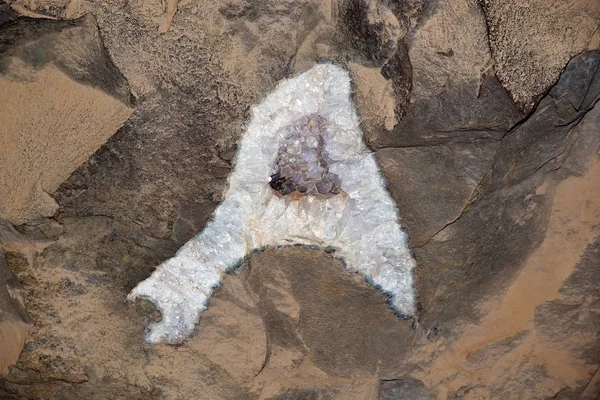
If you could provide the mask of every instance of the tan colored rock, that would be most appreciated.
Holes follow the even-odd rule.
[[[426,144],[437,144],[451,140],[469,141],[476,138],[493,138],[497,140],[522,117],[506,91],[495,76],[487,36],[485,18],[476,0],[442,0],[436,3],[435,11],[424,12],[418,27],[413,30],[407,39],[407,46],[399,46],[390,72],[387,68],[391,62],[382,69],[383,76],[393,81],[397,103],[396,116],[400,121],[391,132],[376,132],[366,135],[374,147],[401,147]],[[394,81],[400,76],[407,77],[403,82]]]
[[[554,261],[547,241],[542,249],[553,264],[534,263],[503,298],[527,251],[544,240],[546,208],[551,205],[555,185],[536,190],[537,182],[522,180],[531,175],[565,176],[564,156],[580,161],[588,158],[556,137],[577,137],[581,132],[555,134],[555,100],[561,121],[577,116],[566,112],[568,104],[588,106],[583,97],[596,95],[598,84],[577,73],[557,91],[545,113],[532,115],[525,127],[503,136],[521,117],[493,71],[484,16],[475,0],[429,2],[421,20],[405,39],[415,73],[415,86],[409,111],[394,130],[381,135],[395,140],[378,143],[387,148],[380,158],[412,240],[418,239],[420,295],[424,312],[413,328],[393,316],[382,295],[325,255],[295,254],[296,249],[273,250],[251,258],[250,267],[229,276],[197,327],[199,334],[181,347],[148,347],[140,342],[144,317],[122,300],[134,284],[150,274],[152,267],[172,255],[178,241],[200,230],[219,197],[243,122],[248,105],[256,103],[280,79],[335,54],[336,48],[329,43],[329,22],[319,22],[327,1],[317,8],[307,7],[315,2],[224,0],[202,4],[182,2],[169,33],[160,36],[156,30],[165,10],[160,0],[119,0],[94,4],[104,40],[114,60],[141,97],[138,112],[127,134],[115,138],[60,189],[61,217],[45,228],[28,227],[56,240],[31,265],[11,254],[10,265],[28,290],[28,308],[37,326],[15,369],[1,381],[0,396],[29,398],[226,399],[361,399],[418,398],[411,393],[424,388],[436,399],[519,398],[578,398],[584,386],[593,391],[598,358],[579,363],[579,353],[590,350],[598,322],[594,278],[598,245],[583,252],[592,261],[574,269],[583,273],[563,290],[550,281],[571,265]],[[548,232],[561,242],[560,256],[574,254],[572,245],[596,224],[574,233],[565,233],[582,214],[598,208],[580,207],[574,221],[555,219],[561,232]],[[472,303],[490,295],[481,312],[500,309],[482,322],[470,313]],[[477,187],[481,175],[494,175],[496,197],[480,200],[490,186]],[[515,296],[556,294],[556,298],[535,306]],[[579,205],[584,191],[573,186],[567,191]],[[53,1],[37,0],[39,12],[48,12]],[[369,65],[349,51],[351,57],[338,60]],[[595,65],[587,58],[580,65],[595,70]],[[464,280],[484,282],[461,287]],[[594,155],[599,147],[586,145]],[[80,216],[85,213],[112,218]],[[422,245],[447,224],[428,244]]]
[[[600,24],[600,3],[596,0],[575,0],[556,2],[541,0],[484,0],[482,2],[487,21],[491,49],[499,79],[512,96],[513,100],[527,113],[539,98],[557,79],[570,58],[582,51],[596,49],[599,45],[597,38]]]
[[[479,85],[483,76],[491,66],[490,53],[487,42],[485,21],[475,0],[442,0],[437,7],[436,12],[423,22],[421,28],[416,31],[409,47],[409,54],[413,72],[413,88],[411,102],[416,102],[422,99],[440,96],[451,87],[468,86],[473,97],[478,96]]]
[[[381,75],[380,68],[368,68],[356,63],[349,63],[348,67],[350,71],[353,84],[356,89],[355,100],[355,104],[359,111],[361,123],[368,132],[380,129],[392,130],[397,123],[395,111],[396,102],[391,81],[387,80]]]
[[[6,372],[8,366],[16,362],[24,346],[26,340],[32,330],[32,324],[24,309],[23,299],[20,286],[12,274],[6,263],[4,252],[0,248],[0,377]]]
[[[70,19],[80,18],[81,17],[93,10],[93,3],[85,0],[71,0],[65,10],[65,18]]]
[[[50,195],[82,163],[116,132],[132,114],[133,110],[128,101],[125,82],[105,56],[94,20],[85,18],[74,25],[45,20],[38,32],[32,28],[17,38],[10,28],[0,33],[0,48],[6,49],[0,56],[0,93],[7,94],[2,100],[0,134],[0,216],[15,224],[22,224],[41,216],[52,216],[58,207]]]
[[[256,306],[252,303],[245,303],[244,300],[248,300],[250,295],[237,278],[228,275],[223,284],[223,291],[218,298],[211,300],[211,308],[202,316],[202,324],[197,327],[198,335],[187,344],[190,350],[204,356],[211,362],[221,368],[237,382],[249,382],[261,371],[266,359],[267,340],[264,329],[263,320],[256,312],[248,312]]]
[[[0,376],[5,373],[10,365],[16,362],[32,329],[31,325],[19,320],[10,318],[4,314],[8,312],[0,307]]]

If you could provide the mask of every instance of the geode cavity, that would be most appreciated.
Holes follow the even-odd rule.
[[[317,115],[310,115],[302,118],[294,123],[283,128],[279,135],[284,138],[280,145],[277,157],[270,179],[270,185],[273,190],[284,196],[294,193],[302,195],[311,195],[321,197],[326,197],[340,193],[341,181],[337,175],[329,171],[329,159],[325,150],[324,130],[326,121]]]

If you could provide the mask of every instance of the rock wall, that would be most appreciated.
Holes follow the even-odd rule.
[[[90,16],[73,22],[41,20],[22,18],[5,23],[0,34],[0,92],[4,94],[0,116],[0,152],[0,191],[3,195],[0,204],[0,216],[14,224],[21,224],[43,217],[51,217],[59,207],[49,194],[53,192],[114,133],[119,129],[132,113],[127,83],[105,54],[94,19]]]
[[[83,36],[90,18],[64,22],[88,13],[95,17],[106,57],[122,75],[135,99],[136,110],[119,131],[117,123],[89,126],[108,140],[69,176],[70,172],[45,189],[58,207],[55,214],[15,227],[33,246],[29,251],[5,246],[7,264],[24,287],[26,308],[36,328],[19,359],[0,383],[0,396],[17,399],[29,398],[370,399],[561,399],[594,398],[599,374],[597,273],[598,209],[599,94],[598,3],[571,1],[555,4],[460,1],[268,1],[222,0],[206,3],[180,2],[169,32],[158,33],[164,10],[159,1],[14,1],[0,8],[0,36],[7,26],[23,26],[22,13],[36,16],[35,25],[61,26],[60,32]],[[323,251],[297,248],[273,249],[257,254],[223,282],[196,328],[197,334],[181,347],[146,346],[140,340],[145,320],[161,318],[147,302],[128,307],[123,301],[129,290],[203,227],[221,198],[248,112],[282,78],[305,70],[318,61],[330,61],[349,70],[367,144],[374,150],[398,207],[415,257],[419,319],[398,320],[386,304],[387,299]],[[131,101],[102,86],[51,63],[72,85],[131,113]],[[0,56],[20,48],[19,42],[0,49]]]
[[[7,264],[4,252],[0,250],[0,348],[2,351],[0,354],[0,377],[8,370],[8,366],[16,362],[27,339],[32,330],[32,326],[31,321],[25,310],[23,292],[19,283],[12,273]]]

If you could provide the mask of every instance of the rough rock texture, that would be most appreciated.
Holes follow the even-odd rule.
[[[552,196],[538,190],[545,175],[559,169],[578,140],[572,129],[589,108],[600,98],[600,87],[595,83],[600,77],[597,67],[600,61],[600,50],[584,54],[573,60],[554,90],[543,99],[533,115],[508,133],[501,141],[484,179],[480,182],[468,204],[446,227],[432,237],[425,245],[414,249],[420,268],[416,270],[421,278],[420,301],[431,313],[425,316],[424,321],[451,318],[459,315],[466,319],[470,313],[466,310],[476,308],[476,299],[486,295],[491,289],[490,285],[497,287],[511,278],[511,272],[519,268],[519,263],[542,238],[551,204]],[[563,106],[568,102],[562,89],[570,82],[590,82],[585,90],[575,87],[571,93],[574,97],[577,91],[583,96],[577,108]]]
[[[595,0],[561,1],[552,3],[542,0],[479,0],[485,13],[488,29],[489,41],[498,77],[521,110],[528,113],[540,97],[555,83],[568,60],[581,51],[600,49],[600,3]]]
[[[30,268],[28,262],[16,253],[9,253],[9,263],[28,292],[27,308],[33,320],[37,322],[35,335],[39,338],[28,343],[20,362],[33,365],[41,372],[35,382],[31,382],[28,369],[17,366],[2,383],[7,390],[26,396],[40,396],[44,398],[77,398],[92,394],[98,398],[153,398],[182,396],[204,398],[247,398],[246,390],[239,387],[239,382],[246,381],[260,370],[264,359],[265,338],[262,320],[257,314],[248,313],[252,306],[242,302],[245,292],[234,285],[226,285],[237,295],[229,301],[223,292],[215,300],[222,307],[212,307],[205,316],[202,332],[183,349],[167,347],[147,348],[138,341],[144,319],[154,314],[151,306],[138,310],[124,306],[124,296],[156,258],[164,258],[165,242],[141,235],[139,231],[106,217],[62,218],[60,223],[49,221],[27,232],[32,237],[49,235],[56,242],[34,259],[35,268]],[[85,238],[86,251],[80,249],[81,238]],[[166,382],[158,387],[151,382]],[[202,397],[194,395],[201,390]]]
[[[439,352],[431,366],[430,373],[416,375],[429,385],[438,388],[438,398],[453,395],[461,398],[475,395],[485,398],[527,399],[578,398],[589,384],[598,368],[599,362],[597,351],[597,304],[599,299],[595,290],[580,280],[597,275],[589,265],[595,263],[593,257],[599,234],[598,230],[600,187],[598,177],[600,171],[598,126],[600,122],[600,109],[597,105],[571,133],[574,144],[561,167],[545,175],[542,183],[531,196],[552,196],[552,204],[548,206],[547,228],[538,245],[529,256],[505,290],[498,291],[498,286],[502,287],[502,279],[496,279],[496,288],[489,288],[483,301],[477,307],[481,317],[470,323],[464,323],[457,328],[461,333],[457,340],[448,339],[443,331],[439,331],[435,346]],[[556,183],[565,173],[573,176]],[[512,235],[518,235],[522,229],[512,229]],[[564,339],[568,328],[570,339]],[[498,225],[497,231],[507,229]],[[510,273],[510,268],[505,268],[505,274]],[[584,269],[587,277],[581,277]]]
[[[403,399],[424,400],[429,400],[431,397],[422,381],[411,378],[407,379],[402,379],[385,381],[381,382],[380,388],[380,392],[378,400],[399,400]]]
[[[350,2],[218,0],[200,5],[181,1],[169,33],[157,33],[165,7],[159,1],[18,1],[11,5],[60,18],[80,17],[85,11],[95,14],[106,50],[137,96],[137,110],[127,124],[52,194],[61,208],[55,217],[16,227],[34,247],[28,258],[18,247],[6,250],[8,265],[25,288],[27,309],[36,327],[18,362],[0,382],[0,397],[11,399],[144,398],[271,399],[386,399],[407,396],[438,399],[595,399],[598,392],[598,281],[600,106],[595,105],[600,91],[598,52],[586,52],[567,63],[582,30],[585,35],[594,8],[575,1],[530,7],[497,20],[508,36],[488,37],[492,9],[504,10],[500,2],[482,8],[474,1],[356,2],[365,18],[349,22],[342,12]],[[257,253],[239,273],[227,276],[197,327],[197,335],[180,347],[146,346],[139,341],[145,320],[159,317],[148,303],[127,307],[125,294],[204,225],[220,199],[249,106],[258,102],[280,78],[298,73],[325,59],[347,68],[355,75],[354,90],[367,140],[375,151],[408,232],[416,259],[420,319],[412,322],[395,319],[383,296],[322,251],[288,248]],[[543,97],[527,116],[501,71],[520,71],[531,59],[531,82],[515,84],[529,100]],[[399,28],[397,47],[376,45],[389,36],[377,10],[391,11]],[[541,71],[537,52],[521,58],[521,42],[527,49],[542,48],[551,68]],[[494,41],[510,54],[520,55],[498,61]],[[548,37],[557,38],[552,45],[540,47]],[[390,132],[391,107],[397,124]],[[562,29],[580,23],[581,31]],[[564,67],[560,81],[549,90]]]
[[[14,275],[7,262],[6,252],[16,253],[25,257],[31,266],[35,252],[42,251],[49,242],[45,240],[34,242],[19,232],[7,221],[0,219],[0,351],[0,376],[6,372],[8,366],[16,362],[33,327],[32,322],[27,313],[25,305],[25,293],[19,281]]]
[[[356,107],[360,109],[360,117],[363,128],[368,131],[374,131],[382,129],[388,130],[392,130],[397,123],[395,90],[392,81],[384,78],[380,72],[380,68],[370,68],[357,63],[349,63],[348,67],[354,84],[358,87],[364,87],[369,89],[357,91],[355,97]]]
[[[16,362],[28,336],[32,329],[32,324],[30,319],[26,312],[24,303],[23,292],[20,284],[12,273],[7,264],[4,251],[0,249],[0,350],[0,377],[6,372],[8,366]]]
[[[126,81],[105,54],[94,19],[90,16],[73,22],[38,20],[23,18],[4,24],[0,33],[0,93],[10,94],[3,99],[0,115],[0,191],[3,195],[0,204],[0,216],[18,225],[39,218],[53,215],[58,206],[49,195],[103,144],[128,119],[132,112]]]
[[[341,11],[341,17],[352,41],[355,49],[371,62],[380,66],[384,64],[394,56],[398,49],[399,41],[406,36],[408,28],[406,22],[400,23],[397,18],[391,10],[377,0],[347,0],[342,2]]]
[[[377,152],[378,159],[389,181],[389,188],[402,213],[403,222],[407,228],[411,247],[421,247],[437,233],[456,219],[470,203],[478,186],[483,179],[491,163],[498,144],[476,141],[468,143],[452,143],[445,145],[414,147],[384,148]],[[427,193],[428,201],[421,202],[425,193]]]
[[[308,253],[304,250],[291,249],[284,251],[271,251],[257,254],[249,263],[250,273],[248,281],[263,319],[268,322],[266,329],[271,352],[288,352],[306,354],[314,366],[332,376],[349,377],[392,377],[397,375],[411,350],[406,338],[414,336],[410,322],[398,319],[386,303],[386,297],[370,288],[359,275],[344,270],[340,260],[326,259],[323,253]],[[277,360],[268,360],[276,365]],[[332,334],[323,335],[324,331]]]
[[[509,96],[502,88],[495,76],[486,34],[486,28],[484,16],[475,0],[441,0],[424,11],[425,16],[419,23],[418,29],[412,31],[408,39],[408,50],[405,55],[398,50],[396,63],[402,66],[409,62],[412,79],[412,89],[404,116],[392,132],[367,132],[367,136],[374,147],[390,147],[445,143],[454,140],[466,141],[498,139],[517,122],[522,118],[522,114],[516,109]],[[399,72],[397,68],[385,73],[393,75]]]
[[[600,295],[597,283],[597,278],[600,274],[600,241],[597,239],[587,246],[570,276],[565,280],[558,292],[559,298],[543,303],[535,308],[534,321],[537,329],[546,341],[550,342],[552,347],[571,353],[577,358],[592,365],[600,363],[600,339],[597,334],[600,330],[600,308],[599,310]],[[577,331],[577,335],[572,334]]]
[[[414,271],[415,263],[408,245],[408,237],[400,225],[397,206],[386,189],[386,183],[376,161],[375,154],[365,146],[357,115],[351,102],[351,82],[348,72],[332,64],[318,64],[294,78],[282,80],[259,105],[252,108],[252,117],[241,139],[224,198],[203,230],[157,268],[150,277],[137,285],[128,296],[128,300],[150,299],[162,313],[162,320],[147,326],[144,340],[151,344],[163,343],[178,344],[190,337],[215,288],[220,285],[223,275],[239,266],[252,252],[266,248],[298,244],[331,249],[346,265],[388,296],[390,304],[399,315],[405,318],[415,315]]]
[[[4,2],[0,2],[0,26],[4,24],[13,20],[17,19],[19,15],[16,11],[11,8],[8,4]]]

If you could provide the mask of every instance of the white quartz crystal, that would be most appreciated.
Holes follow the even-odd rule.
[[[407,235],[401,230],[397,208],[386,189],[386,183],[378,168],[374,155],[364,144],[357,114],[351,102],[350,78],[346,70],[330,64],[319,64],[295,78],[284,80],[257,106],[253,107],[251,120],[242,138],[235,160],[235,167],[228,179],[229,186],[224,199],[202,232],[185,244],[174,257],[161,264],[151,276],[132,290],[127,299],[145,298],[151,300],[162,313],[162,321],[148,325],[145,339],[147,343],[179,343],[190,336],[215,287],[219,285],[225,273],[240,266],[243,259],[255,250],[270,246],[298,244],[334,248],[336,255],[345,261],[347,268],[357,271],[370,283],[389,295],[391,306],[404,317],[415,313],[415,296],[413,288],[413,270],[415,262],[407,245]]]

